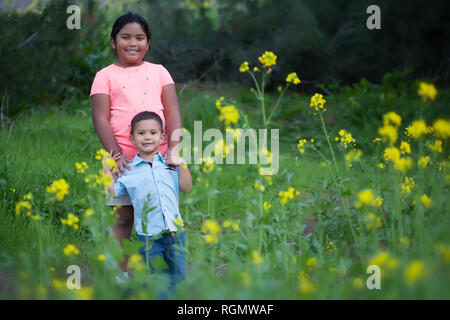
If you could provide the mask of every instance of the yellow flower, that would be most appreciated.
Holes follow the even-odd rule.
[[[401,237],[399,240],[400,244],[406,248],[408,248],[410,245],[410,240],[406,237]]]
[[[259,252],[255,250],[253,250],[251,254],[251,257],[254,264],[258,265],[262,263],[263,261],[263,259]]]
[[[86,162],[82,161],[84,162],[79,163],[81,162],[76,162],[75,165],[77,169],[78,174],[79,173],[83,173],[89,168]]]
[[[203,158],[202,159],[203,164],[204,162],[204,166],[202,170],[202,171],[206,173],[209,173],[213,171],[215,167],[213,159],[209,157],[205,158],[207,159]]]
[[[436,94],[437,96],[437,91],[434,85],[430,83],[422,82],[420,82],[418,91],[418,95],[421,96],[423,101],[431,100],[435,100]]]
[[[298,284],[301,293],[304,294],[308,295],[314,293],[316,290],[316,285],[314,284],[309,280],[307,275],[302,271],[301,271],[299,277],[298,275],[299,282],[299,286]]]
[[[204,240],[208,243],[217,243],[218,241],[218,235],[221,229],[219,223],[218,225],[217,221],[207,219],[203,224],[201,228],[201,232],[205,233],[204,238]]]
[[[401,158],[394,162],[394,168],[399,171],[404,172],[412,167],[413,161],[409,158]]]
[[[421,197],[421,201],[424,206],[424,207],[429,208],[431,205],[432,201],[430,197],[429,197],[425,194],[424,193]]]
[[[289,200],[293,199],[295,195],[299,195],[301,193],[292,187],[291,187],[286,191],[285,192],[281,191],[278,194],[278,195],[281,199],[280,198],[280,203],[283,205],[285,205],[288,201]]]
[[[324,109],[324,104],[327,102],[325,101],[327,100],[323,99],[323,95],[321,94],[316,93],[315,95],[311,97],[310,107],[314,107],[316,111],[318,111],[320,107],[320,109]]]
[[[70,254],[78,255],[79,253],[79,251],[76,246],[72,245],[73,244],[68,244],[64,249],[64,254],[68,256],[72,255]]]
[[[355,205],[358,209],[359,208],[363,205],[372,206],[376,206],[377,204],[375,197],[371,189],[366,189],[357,193],[359,201],[356,202]]]
[[[107,152],[103,149],[99,149],[96,153],[95,159],[97,160],[101,160],[103,158],[108,158],[109,156],[108,152]]]
[[[387,161],[392,161],[394,162],[400,159],[400,150],[395,147],[387,147],[386,149],[385,147],[384,158]]]
[[[89,217],[93,215],[94,213],[93,209],[89,208],[87,209],[86,209],[84,214],[85,214],[86,217]]]
[[[255,182],[254,187],[259,190],[263,192],[265,189],[265,187],[259,183],[257,182]]]
[[[378,166],[380,168],[384,168],[385,167],[383,163],[378,163],[377,167]]]
[[[220,112],[219,119],[222,123],[223,120],[226,126],[230,125],[231,123],[235,124],[239,121],[240,115],[238,110],[235,106],[230,104],[231,105],[227,105],[220,108]]]
[[[226,220],[222,223],[222,226],[225,228],[231,227],[231,222],[232,224],[231,220],[228,219]]]
[[[255,66],[253,69],[253,72],[258,72],[259,70],[259,68]]]
[[[367,231],[368,231],[372,230],[375,226],[378,228],[382,227],[382,224],[381,217],[377,217],[374,213],[369,213],[365,216],[364,220],[366,224],[366,227]]]
[[[134,269],[138,271],[142,270],[145,268],[145,264],[144,263],[141,255],[137,254],[134,254],[129,257],[127,268],[128,266],[128,269]]]
[[[245,286],[248,287],[250,286],[251,282],[251,278],[249,274],[247,274],[249,273],[244,271],[240,273],[240,275]]]
[[[402,141],[400,146],[401,154],[409,154],[411,153],[411,149],[409,143],[404,141]]]
[[[79,218],[71,213],[68,213],[67,218],[68,219],[61,219],[61,223],[64,225],[70,226],[77,230],[79,229]]]
[[[29,210],[31,210],[31,204],[27,201],[21,200],[16,203],[15,210],[16,215],[19,215],[21,213],[22,209],[23,208],[24,208],[28,211]]]
[[[384,141],[387,141],[389,138],[390,143],[393,144],[397,141],[398,135],[397,128],[393,126],[389,125],[385,125],[385,126],[378,129],[378,133],[382,136]]]
[[[182,220],[179,218],[178,218],[173,221],[173,222],[175,226],[182,226],[183,224]]]
[[[384,126],[388,126],[392,124],[393,125],[397,127],[400,127],[401,123],[401,116],[396,113],[391,111],[383,115],[383,120]]]
[[[247,61],[244,61],[239,68],[239,70],[241,73],[245,72],[249,70],[249,66]]]
[[[401,186],[402,190],[402,194],[407,194],[411,193],[411,191],[414,187],[415,183],[413,179],[414,178],[405,177],[405,181]]]
[[[362,279],[358,278],[354,278],[352,282],[352,287],[356,290],[358,290],[362,288],[363,287],[363,283]]]
[[[414,139],[418,139],[420,136],[428,134],[431,132],[429,128],[426,124],[424,120],[416,120],[418,121],[413,121],[411,125],[406,128],[406,135]]]
[[[57,290],[60,291],[65,289],[66,287],[66,282],[55,278],[55,279],[52,280],[53,287]]]
[[[269,51],[265,51],[258,59],[264,67],[270,67],[276,64],[277,57],[273,52]]]
[[[79,290],[75,290],[76,294],[76,298],[79,300],[92,300],[93,298],[93,293],[94,291],[92,287],[84,287]]]
[[[450,120],[441,119],[437,119],[433,124],[432,128],[435,133],[436,137],[441,139],[446,140],[450,137]]]
[[[301,83],[301,80],[300,80],[295,72],[293,72],[289,74],[288,75],[286,78],[286,82],[290,83],[294,83],[292,84],[296,85],[298,84]]]
[[[106,260],[106,256],[103,254],[99,254],[97,258],[98,260],[102,262]]]
[[[360,150],[350,150],[345,156],[345,161],[348,162],[358,162],[362,155],[362,151]]]
[[[429,164],[431,164],[431,161],[429,156],[424,156],[420,158],[418,162],[418,165],[424,168],[428,167]]]
[[[69,186],[63,177],[62,179],[57,180],[53,181],[52,185],[51,186],[46,188],[46,192],[50,194],[53,193],[55,194],[56,198],[58,201],[62,201],[64,198],[69,192]],[[52,200],[53,202],[53,197]]]
[[[341,129],[338,134],[339,134],[341,143],[344,143],[345,148],[347,148],[348,144],[354,144],[355,142],[355,141],[352,136],[351,133],[346,131],[347,130]]]
[[[429,144],[428,146],[432,151],[440,153],[441,151],[442,153],[442,141],[438,139],[436,139],[434,144]]]
[[[239,229],[239,224],[235,222],[232,222],[231,226],[233,230],[234,231],[238,231]]]
[[[271,204],[270,204],[266,202],[264,202],[263,207],[265,211],[267,211],[271,208]]]
[[[306,265],[306,267],[309,269],[311,269],[317,266],[317,258],[315,257],[311,257],[307,260]]]
[[[425,269],[424,265],[421,261],[417,260],[413,260],[409,265],[406,270],[404,274],[405,280],[406,280],[408,284],[413,285],[414,283],[425,275]]]

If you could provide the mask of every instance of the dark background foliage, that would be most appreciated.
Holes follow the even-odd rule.
[[[449,80],[450,58],[450,22],[446,1],[419,1],[311,0],[217,0],[213,2],[194,0],[105,1],[83,0],[75,1],[51,0],[38,2],[39,10],[18,13],[11,10],[0,11],[0,88],[3,98],[8,100],[11,114],[17,112],[31,104],[69,103],[77,97],[87,97],[93,78],[98,70],[115,60],[109,44],[109,36],[114,19],[127,11],[138,12],[148,20],[153,34],[153,41],[147,60],[165,64],[178,84],[197,80],[211,82],[236,81],[249,86],[249,77],[243,77],[237,70],[242,61],[247,60],[252,65],[257,64],[257,57],[267,50],[275,52],[279,57],[268,87],[272,90],[282,82],[288,72],[297,71],[303,82],[302,91],[316,89],[320,83],[339,85],[359,82],[363,77],[372,82],[379,83],[387,72],[410,70],[407,77],[429,79],[441,86],[446,86]],[[82,6],[81,30],[67,30],[66,25],[66,7],[74,2]],[[381,30],[367,30],[367,6],[377,4],[381,10]]]

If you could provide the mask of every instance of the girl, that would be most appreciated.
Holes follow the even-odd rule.
[[[181,118],[174,83],[168,71],[161,65],[150,63],[143,60],[150,46],[151,40],[151,34],[147,21],[138,14],[128,13],[118,18],[114,23],[111,34],[110,43],[116,55],[116,62],[100,70],[96,75],[91,88],[90,96],[92,103],[92,121],[97,134],[104,148],[114,154],[119,154],[117,165],[120,175],[125,173],[125,167],[131,169],[128,164],[138,152],[137,148],[130,142],[130,123],[134,115],[143,111],[151,111],[157,113],[161,118],[167,135],[157,151],[164,155],[167,165],[177,166],[183,160],[178,157],[179,145],[180,141],[171,139],[172,132],[177,129],[181,129]],[[118,205],[122,206],[117,210],[119,216],[113,228],[117,240],[121,243],[121,239],[129,239],[132,229],[134,217],[132,204],[127,194],[117,199],[107,196],[107,205],[113,207]],[[118,264],[127,278],[127,256],[123,261]]]

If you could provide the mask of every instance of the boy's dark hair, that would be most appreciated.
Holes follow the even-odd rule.
[[[111,37],[116,41],[116,37],[117,35],[120,31],[127,23],[131,23],[135,22],[141,25],[142,28],[147,37],[147,40],[150,41],[151,39],[151,34],[148,23],[147,22],[143,17],[138,14],[132,13],[130,12],[117,18],[113,25],[111,33]]]
[[[163,124],[162,120],[159,115],[153,112],[146,111],[138,113],[134,116],[131,122],[131,129],[130,134],[133,134],[134,132],[134,128],[137,122],[144,120],[148,120],[151,119],[156,120],[159,124],[161,129],[161,133],[163,133]]]

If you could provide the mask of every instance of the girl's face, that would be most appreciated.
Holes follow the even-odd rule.
[[[127,23],[119,32],[116,36],[116,39],[110,38],[111,45],[117,52],[119,64],[124,67],[140,65],[150,45],[150,40],[147,39],[147,37],[140,24],[135,22],[131,23]]]

